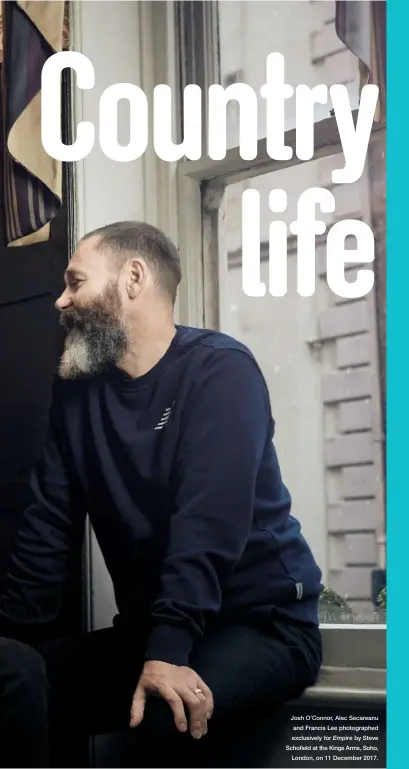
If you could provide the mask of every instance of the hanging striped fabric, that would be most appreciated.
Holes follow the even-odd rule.
[[[2,64],[3,58],[3,14],[2,3],[0,3],[0,65]]]
[[[3,203],[7,245],[12,246],[26,245],[47,240],[49,236],[49,224],[60,208],[62,201],[62,164],[46,154],[41,142],[41,74],[43,65],[49,56],[62,49],[65,12],[64,2],[35,0],[24,2],[9,1],[3,4],[3,58],[1,91],[3,115],[3,172],[4,176]]]

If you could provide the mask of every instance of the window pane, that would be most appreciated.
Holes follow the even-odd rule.
[[[266,83],[266,58],[271,53],[282,53],[285,61],[286,83],[294,87],[303,83],[311,87],[321,84],[329,86],[340,83],[347,85],[353,109],[358,106],[359,69],[357,59],[340,41],[335,32],[335,3],[327,0],[312,2],[305,0],[264,1],[250,0],[239,2],[219,2],[219,27],[221,84],[225,87],[235,82],[242,82],[251,86],[258,96],[259,112],[258,120],[259,138],[266,136],[265,100],[259,96],[260,88]],[[231,101],[228,106],[228,147],[238,145],[239,115],[237,102]],[[286,129],[294,128],[295,124],[295,97],[286,100]],[[332,106],[330,101],[327,105],[317,105],[315,110],[316,120],[328,117]]]
[[[335,593],[323,595],[321,618],[323,622],[384,622],[384,612],[375,612],[374,598],[384,585],[384,545],[383,402],[384,287],[382,275],[385,261],[384,238],[384,206],[385,186],[382,132],[372,139],[365,171],[358,183],[347,185],[332,185],[331,171],[344,163],[340,154],[264,175],[226,187],[219,220],[220,235],[219,328],[244,343],[253,351],[267,380],[276,427],[276,444],[284,479],[293,497],[293,513],[301,522],[304,533],[323,571],[325,585]],[[310,299],[297,293],[297,237],[289,234],[287,245],[288,286],[286,296],[275,298],[269,294],[269,227],[272,220],[292,221],[296,219],[298,197],[305,189],[316,186],[329,188],[335,197],[335,214],[317,214],[316,218],[325,220],[328,228],[338,219],[361,219],[369,224],[376,235],[376,278],[378,285],[363,299],[343,300],[331,291],[326,280],[326,234],[316,237],[316,290]],[[260,191],[261,279],[267,286],[265,297],[251,298],[244,293],[242,285],[242,193],[247,187]],[[272,214],[268,207],[269,193],[274,187],[287,191],[288,205],[285,214]],[[346,279],[354,280],[358,268],[347,264]],[[349,238],[345,247],[356,248],[355,238]]]

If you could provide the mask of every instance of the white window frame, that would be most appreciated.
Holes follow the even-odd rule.
[[[201,327],[218,325],[219,285],[219,273],[218,256],[222,234],[219,227],[219,209],[225,187],[230,184],[282,169],[300,163],[295,153],[296,129],[290,129],[285,136],[285,145],[293,148],[293,159],[284,162],[272,160],[267,152],[265,138],[259,140],[257,156],[252,162],[241,159],[238,147],[230,148],[223,160],[214,161],[206,156],[197,161],[182,160],[177,166],[177,237],[183,273],[183,280],[179,295],[179,323]],[[384,705],[386,696],[386,625],[376,624],[344,624],[336,625],[322,624],[321,628],[324,647],[323,681],[307,694],[308,698],[356,701]],[[183,16],[190,13],[191,2],[176,3],[175,39],[174,44],[175,51],[182,51],[178,82],[181,93],[184,86],[190,82],[199,83],[206,94],[209,84],[220,82],[217,31],[218,3],[209,0],[194,3],[196,15],[202,18],[202,29],[194,32],[202,37],[202,48],[205,52],[204,61],[191,62],[188,57],[188,45],[182,33]],[[316,123],[314,160],[341,152],[342,149],[335,117],[331,116]],[[375,125],[373,131],[382,130],[382,126]],[[202,122],[206,126],[206,113]]]

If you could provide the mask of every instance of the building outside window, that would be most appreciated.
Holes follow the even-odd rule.
[[[276,427],[276,444],[284,479],[293,497],[293,510],[323,570],[326,591],[322,601],[322,623],[371,624],[384,622],[384,613],[377,603],[385,578],[385,516],[384,493],[383,358],[384,301],[382,284],[360,300],[343,300],[329,289],[326,279],[326,235],[316,238],[316,293],[310,298],[298,296],[296,283],[297,263],[296,235],[288,238],[288,288],[285,296],[248,297],[242,289],[242,193],[250,188],[260,193],[260,234],[261,278],[268,288],[269,226],[275,218],[289,223],[296,218],[298,196],[309,187],[329,188],[335,199],[335,213],[317,216],[329,226],[341,219],[361,219],[376,233],[376,274],[381,279],[385,258],[383,238],[385,193],[384,132],[373,130],[363,175],[353,184],[333,184],[332,171],[345,165],[330,104],[315,106],[317,155],[311,162],[275,163],[269,158],[243,161],[238,152],[240,112],[238,102],[233,100],[227,106],[228,153],[225,160],[180,161],[182,179],[182,206],[188,202],[192,222],[187,260],[191,289],[195,281],[196,300],[190,320],[225,332],[245,343],[254,353],[267,380]],[[250,84],[258,95],[266,79],[266,57],[274,51],[285,55],[285,82],[291,85],[345,84],[354,110],[359,107],[359,66],[357,58],[342,44],[335,30],[335,2],[259,2],[179,3],[179,31],[187,65],[182,70],[182,87],[192,81],[205,87],[217,81],[225,87],[238,82]],[[285,189],[288,200],[287,210],[277,215],[269,210],[269,191],[275,188]],[[266,135],[265,99],[258,97],[258,136],[261,149]],[[290,132],[295,126],[295,98],[286,101],[285,129]],[[185,180],[199,188],[197,199],[190,186],[187,198],[183,198]],[[346,279],[355,280],[357,264],[347,268]],[[202,250],[203,263],[200,269],[193,262]],[[354,236],[349,237],[345,248],[356,248]]]

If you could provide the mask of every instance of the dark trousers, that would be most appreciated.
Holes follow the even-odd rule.
[[[48,766],[48,723],[47,706],[48,687],[44,660],[35,650],[17,641],[0,638],[0,767],[39,767],[43,768]]]
[[[128,729],[131,701],[143,665],[143,648],[118,627],[101,630],[76,638],[52,641],[38,649],[46,662],[50,692],[51,767],[87,767],[87,735],[124,731],[122,766],[159,767],[187,767],[260,766],[259,733],[265,719],[267,731],[271,730],[273,715],[284,703],[300,694],[305,687],[315,682],[321,659],[320,637],[317,630],[307,630],[293,624],[271,622],[267,625],[232,625],[215,627],[207,632],[190,663],[212,690],[215,707],[207,736],[198,741],[177,732],[169,705],[159,698],[149,698],[141,727],[133,730]],[[38,762],[23,766],[39,766]]]

